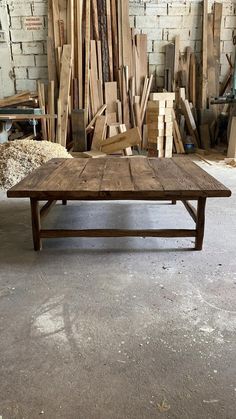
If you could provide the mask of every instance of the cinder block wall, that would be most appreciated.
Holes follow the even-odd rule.
[[[200,60],[202,29],[202,1],[196,0],[187,1],[181,0],[130,0],[130,24],[141,32],[148,34],[148,46],[150,71],[155,73],[157,86],[163,86],[164,61],[164,45],[174,40],[175,35],[180,34],[182,52],[186,46],[191,46],[196,52]],[[47,72],[46,42],[47,30],[47,0],[6,0],[8,5],[10,28],[10,33],[12,44],[12,55],[15,77],[16,91],[28,89],[36,90],[36,79],[47,80]],[[229,68],[226,57],[226,53],[233,53],[234,49],[232,37],[236,30],[236,4],[234,0],[223,0],[223,17],[221,39],[221,77],[223,78]],[[27,17],[39,18],[35,22]],[[209,6],[209,10],[214,0],[211,0]]]
[[[38,79],[46,81],[48,76],[47,67],[47,48],[46,44],[47,34],[47,0],[7,0],[10,29],[10,36],[12,44],[12,58],[15,80],[16,91],[27,90],[36,91]]]

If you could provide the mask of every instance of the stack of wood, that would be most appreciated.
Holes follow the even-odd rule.
[[[192,142],[195,148],[199,148],[208,149],[216,143],[217,129],[217,118],[219,114],[219,107],[211,104],[211,99],[217,97],[225,92],[226,87],[229,86],[229,74],[223,84],[225,87],[220,93],[220,39],[222,16],[222,3],[214,3],[212,9],[212,13],[209,13],[209,0],[203,0],[203,34],[201,71],[198,71],[196,55],[189,46],[186,48],[184,53],[180,55],[180,36],[175,36],[175,42],[168,44],[165,48],[165,91],[176,93],[176,110],[177,112],[176,119],[173,114],[175,129],[173,133],[175,146],[179,149],[176,142],[181,134],[183,142],[187,136],[192,138]],[[229,73],[232,75],[232,65]]]
[[[147,115],[148,137],[148,145],[149,155],[168,158],[172,157],[173,149],[173,115],[175,95],[174,93],[152,93],[150,99],[152,99],[148,102]]]
[[[0,108],[5,108],[21,106],[32,107],[37,106],[37,95],[33,94],[29,91],[23,91],[15,95],[2,99],[0,99]]]
[[[129,0],[49,0],[48,19],[49,23],[48,36],[48,62],[50,90],[48,101],[49,113],[53,113],[56,106],[58,116],[57,127],[49,126],[44,126],[43,131],[44,139],[50,131],[50,139],[68,147],[73,137],[74,151],[84,151],[90,149],[91,143],[91,137],[89,133],[93,132],[97,118],[105,113],[108,130],[101,130],[106,139],[107,133],[114,131],[114,124],[120,127],[124,125],[127,130],[136,127],[142,132],[148,99],[152,84],[153,76],[148,79],[147,45],[147,36],[130,28],[129,19]],[[44,95],[40,94],[42,101],[41,105],[44,106]],[[42,93],[43,89],[41,85],[38,91]]]

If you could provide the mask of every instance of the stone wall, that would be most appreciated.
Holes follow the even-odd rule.
[[[163,84],[164,62],[164,46],[174,39],[175,35],[180,34],[181,52],[187,46],[191,46],[196,52],[200,60],[202,31],[202,2],[198,0],[185,1],[181,0],[130,0],[130,17],[131,25],[135,27],[141,32],[148,34],[148,48],[150,72],[154,72],[157,84],[160,88]],[[8,9],[10,25],[10,34],[12,50],[12,58],[14,70],[16,91],[28,89],[35,90],[37,79],[47,80],[46,38],[47,34],[47,0],[6,0]],[[232,42],[233,32],[236,36],[236,3],[231,0],[223,0],[223,15],[221,39],[221,78],[227,73],[228,67],[226,53],[232,53],[235,48]],[[209,5],[209,12],[212,5],[213,1]]]

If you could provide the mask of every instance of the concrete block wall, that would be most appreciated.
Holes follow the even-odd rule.
[[[164,79],[164,48],[166,44],[173,41],[176,35],[180,35],[180,43],[181,53],[189,45],[197,54],[198,61],[200,62],[202,45],[202,0],[193,0],[189,1],[183,0],[130,0],[130,18],[131,26],[143,33],[147,33],[148,37],[148,42],[149,64],[150,72],[155,74],[157,87],[163,87]],[[235,51],[232,40],[234,35],[236,35],[236,4],[235,0],[216,0],[223,3],[223,15],[221,37],[221,81],[227,72],[229,67],[226,56],[226,53],[234,55]],[[214,0],[209,0],[209,12],[211,12]]]
[[[169,42],[173,41],[175,35],[180,34],[180,40],[181,52],[187,46],[191,46],[196,52],[200,61],[202,30],[202,0],[130,0],[130,16],[131,26],[148,35],[148,47],[150,72],[154,73],[157,86],[162,87],[164,79],[164,46]],[[38,79],[47,80],[46,38],[47,34],[47,0],[6,0],[8,9],[10,24],[10,34],[12,50],[12,57],[16,91],[28,89],[34,91]],[[226,53],[233,53],[235,48],[232,42],[232,37],[236,32],[236,4],[234,0],[223,0],[223,15],[221,39],[221,77],[223,78],[228,69]],[[26,27],[29,17],[38,19],[39,24],[36,30],[34,25]],[[213,0],[209,0],[209,13],[212,6]]]
[[[46,44],[47,34],[47,0],[7,0],[7,6],[9,15],[10,29],[10,34],[12,53],[12,62],[15,79],[15,87],[17,92],[24,90],[36,91],[37,87],[37,80],[46,81],[48,76],[47,67],[47,48]]]

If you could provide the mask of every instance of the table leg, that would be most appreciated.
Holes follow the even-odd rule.
[[[203,247],[204,234],[205,228],[205,214],[206,202],[206,198],[199,198],[198,201],[197,213],[196,232],[196,238],[195,249],[200,251]]]
[[[36,199],[31,198],[31,208],[32,226],[33,240],[34,246],[34,250],[36,251],[40,251],[42,248],[42,241],[40,237],[41,224],[40,215],[39,201]]]
[[[67,205],[67,200],[62,200],[62,205],[65,206]]]

